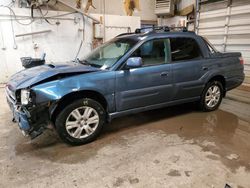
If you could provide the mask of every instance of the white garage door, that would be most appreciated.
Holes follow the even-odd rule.
[[[245,61],[245,70],[246,78],[244,84],[246,86],[250,86],[250,1],[249,4],[241,6],[232,6],[225,8],[220,9],[201,12],[199,16],[198,27],[197,31],[199,35],[205,36],[219,51],[226,52],[241,52]]]

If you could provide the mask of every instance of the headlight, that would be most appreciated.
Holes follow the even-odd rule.
[[[29,103],[30,95],[30,91],[28,90],[21,90],[21,104],[23,105],[27,105]]]

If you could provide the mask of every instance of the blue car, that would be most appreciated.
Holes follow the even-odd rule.
[[[129,33],[120,35],[96,49],[83,59],[59,65],[47,64],[23,70],[12,76],[6,86],[6,94],[8,103],[13,113],[13,120],[17,122],[23,134],[34,138],[41,134],[52,124],[63,141],[72,145],[78,145],[90,142],[97,138],[105,124],[115,118],[126,115],[183,103],[196,102],[202,111],[212,111],[218,108],[227,91],[239,86],[244,81],[243,60],[240,53],[220,53],[204,38],[186,30],[173,31],[167,27],[162,27],[145,32],[141,29],[137,29],[135,33]]]

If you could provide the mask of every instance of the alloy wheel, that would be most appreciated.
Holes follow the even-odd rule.
[[[215,107],[219,102],[220,101],[221,93],[219,86],[215,85],[212,85],[207,91],[205,97],[205,102],[208,107],[211,108]]]
[[[68,133],[68,134],[74,138],[81,139],[85,138],[89,136],[95,131],[98,126],[99,122],[99,116],[96,110],[93,108],[86,106],[82,107],[80,107],[72,111],[69,115],[66,120],[65,126]]]

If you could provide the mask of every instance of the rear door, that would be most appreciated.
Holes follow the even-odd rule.
[[[200,95],[202,91],[204,86],[201,78],[205,72],[203,70],[202,65],[204,60],[202,52],[195,38],[189,37],[170,37],[171,49],[171,61],[173,65],[172,69],[173,71],[174,93],[173,99],[176,100],[195,97]]]
[[[169,56],[170,50],[169,39],[156,39],[145,42],[130,56],[132,57],[141,57],[143,62],[143,66],[141,67],[128,70],[123,69],[116,72],[116,105],[117,111],[122,111],[142,107],[144,107],[161,103],[166,102],[171,100],[172,94],[171,90],[173,86],[172,83],[172,78],[171,65],[169,60],[170,54]]]

